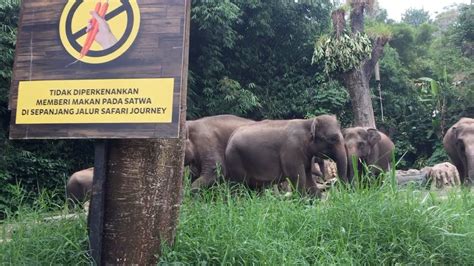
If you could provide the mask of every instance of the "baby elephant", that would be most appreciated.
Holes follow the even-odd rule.
[[[352,127],[343,130],[344,139],[347,150],[348,160],[348,172],[352,179],[354,174],[352,162],[352,158],[354,155],[358,163],[357,168],[358,166],[359,173],[363,170],[362,163],[375,166],[372,169],[372,173],[376,174],[380,173],[380,170],[386,171],[390,169],[391,155],[394,149],[394,145],[388,136],[374,128]]]
[[[321,195],[311,174],[313,156],[320,158],[329,157],[335,161],[341,178],[346,179],[347,163],[347,157],[339,124],[335,116],[323,115],[313,119],[277,120],[268,120],[257,122],[237,128],[229,140],[225,153],[226,175],[233,181],[244,183],[254,188],[260,188],[275,183],[279,183],[288,178],[300,192],[320,197]]]
[[[448,130],[444,137],[443,141],[444,147],[453,164],[455,165],[459,172],[461,183],[474,185],[474,119],[470,118],[462,118]]]
[[[72,174],[67,183],[66,190],[67,194],[67,198],[77,202],[83,202],[90,199],[92,187],[94,168],[93,167],[76,172]]]

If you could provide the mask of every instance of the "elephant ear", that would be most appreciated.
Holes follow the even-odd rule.
[[[381,136],[377,129],[372,128],[368,128],[370,129],[367,129],[368,137],[368,143],[372,146],[376,145],[381,139]]]
[[[452,132],[455,138],[457,139],[458,137],[458,132],[457,127],[453,126],[452,128]]]

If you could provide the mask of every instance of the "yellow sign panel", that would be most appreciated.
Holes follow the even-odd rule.
[[[19,82],[18,103],[16,113],[16,124],[61,124],[106,123],[172,123],[172,115],[174,78],[149,78],[147,79],[113,79],[91,80],[58,80],[36,81],[23,81]]]

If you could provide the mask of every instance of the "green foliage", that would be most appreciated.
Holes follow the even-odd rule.
[[[12,70],[11,66],[13,65],[14,57],[14,52],[16,41],[16,29],[18,22],[19,4],[19,0],[7,0],[0,2],[0,21],[2,21],[0,25],[0,116],[4,117],[7,111],[8,96],[10,84],[10,78],[12,74]],[[3,133],[3,129],[8,120],[1,119],[0,124],[0,134]]]
[[[454,26],[452,38],[454,43],[461,49],[464,55],[473,57],[474,53],[474,7],[471,3],[471,5],[467,5],[461,6],[459,15],[457,23]]]
[[[365,28],[365,33],[370,37],[373,39],[380,36],[381,37],[385,38],[390,39],[392,35],[392,31],[391,28],[388,24],[375,21],[370,21],[370,20],[366,23]]]
[[[318,89],[313,91],[310,95],[311,99],[310,102],[319,103],[311,110],[306,114],[306,117],[311,117],[319,115],[331,113],[333,114],[340,113],[339,119],[343,120],[343,123],[349,124],[351,116],[351,114],[346,111],[351,108],[346,106],[349,104],[349,94],[339,82],[335,80],[331,80],[325,83],[322,83]]]
[[[324,66],[324,72],[328,75],[334,72],[345,72],[351,69],[358,67],[362,61],[370,57],[372,49],[372,44],[370,38],[364,33],[351,34],[345,31],[341,36],[337,37],[334,35],[330,37],[326,35],[320,37],[315,46],[312,61],[314,63],[322,63]]]
[[[407,24],[397,24],[392,26],[392,30],[393,34],[392,38],[390,41],[390,46],[396,49],[401,61],[406,64],[411,64],[416,56],[415,51],[415,29]]]
[[[268,118],[287,118],[302,117],[319,103],[309,102],[309,92],[317,90],[320,84],[313,77],[319,66],[312,66],[310,56],[312,52],[313,39],[329,26],[330,1],[326,0],[317,2],[267,1],[256,0],[252,1],[234,0],[232,1],[194,1],[192,8],[190,55],[190,69],[191,77],[189,89],[188,117],[193,118],[224,113],[243,114],[248,117],[257,119]]]
[[[236,81],[225,77],[219,81],[215,89],[207,88],[204,90],[204,94],[207,95],[210,100],[207,106],[208,110],[212,113],[219,113],[219,111],[227,109],[227,112],[237,115],[244,116],[251,111],[262,106],[261,105],[258,99],[251,91],[256,85],[252,83],[248,84],[249,89],[245,89]]]
[[[402,16],[402,22],[409,24],[416,27],[421,25],[424,23],[429,23],[430,21],[430,17],[429,12],[424,10],[425,9],[420,9],[408,8]]]
[[[449,161],[449,158],[442,144],[441,143],[437,143],[435,147],[434,151],[430,157],[425,161],[427,162],[419,162],[420,161],[419,159],[417,160],[419,163],[418,164],[420,167],[421,168],[427,165],[434,165],[441,162],[445,162]]]

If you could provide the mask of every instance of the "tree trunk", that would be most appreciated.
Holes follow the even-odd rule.
[[[149,140],[115,140],[110,142],[108,170],[106,185],[103,246],[104,247],[103,260],[106,264],[156,264],[156,259],[154,255],[160,253],[160,243],[165,242],[172,245],[174,237],[174,230],[176,226],[181,198],[184,143],[183,139],[153,139]]]
[[[351,100],[355,126],[370,127],[375,128],[375,121],[373,108],[369,85],[369,79],[367,79],[363,69],[354,69],[350,71],[342,74],[342,77],[344,85],[348,90],[350,95]]]
[[[339,38],[343,32],[345,28],[346,24],[345,19],[345,12],[343,9],[340,9],[333,11],[331,17],[332,15],[333,26],[334,24],[334,29],[336,34],[336,38]]]
[[[373,48],[371,54],[371,58],[363,61],[359,67],[349,70],[341,75],[343,83],[346,88],[349,92],[351,100],[354,117],[354,126],[371,127],[376,128],[369,83],[371,77],[376,63],[383,53],[383,47],[388,41],[388,37],[378,37],[374,42]],[[364,10],[367,4],[365,0],[351,1],[351,9],[350,20],[352,33],[363,32],[364,28]],[[345,24],[344,12],[341,10],[337,10],[332,13],[333,26],[336,32],[336,36],[340,36],[340,32],[344,28],[340,26]]]
[[[351,1],[351,11],[350,16],[351,26],[351,30],[353,33],[362,32],[364,31],[364,10],[366,6],[366,1],[364,0],[359,0],[355,1]]]

